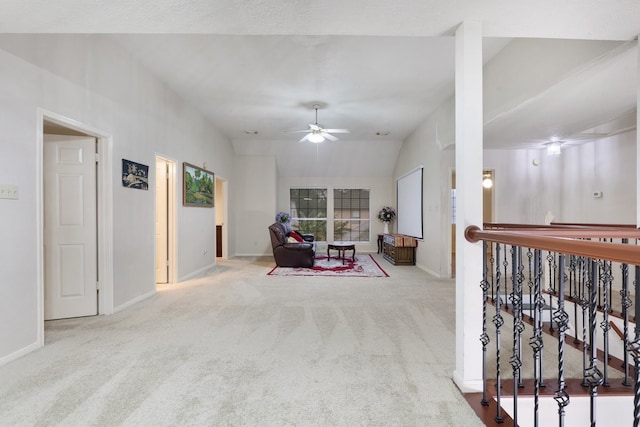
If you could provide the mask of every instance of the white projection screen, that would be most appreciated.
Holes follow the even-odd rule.
[[[423,239],[423,165],[418,167],[397,179],[397,233],[414,237],[419,239]]]

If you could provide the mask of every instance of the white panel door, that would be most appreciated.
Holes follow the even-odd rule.
[[[44,135],[44,240],[45,274],[45,320],[85,316],[97,314],[97,229],[95,139],[87,137]]]
[[[164,284],[168,282],[168,213],[167,162],[161,159],[157,159],[156,162],[156,283]]]

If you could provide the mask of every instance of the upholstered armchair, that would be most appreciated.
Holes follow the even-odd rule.
[[[303,267],[308,268],[313,266],[315,257],[315,243],[312,235],[302,235],[303,241],[294,241],[295,239],[289,237],[290,233],[282,223],[277,222],[269,226],[269,230],[272,244],[274,258],[277,265],[283,267]]]

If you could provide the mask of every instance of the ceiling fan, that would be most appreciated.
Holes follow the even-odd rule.
[[[314,143],[320,143],[325,141],[325,139],[332,141],[338,140],[338,138],[330,134],[333,133],[349,133],[349,130],[345,129],[326,129],[322,127],[318,124],[318,109],[321,107],[317,104],[312,107],[315,109],[315,124],[309,124],[309,129],[305,130],[289,131],[290,133],[307,132],[307,134],[297,142],[301,142],[308,141]]]

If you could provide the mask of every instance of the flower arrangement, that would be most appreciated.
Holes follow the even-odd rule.
[[[385,206],[379,211],[377,216],[380,221],[385,222],[390,222],[394,220],[396,216],[396,211],[391,207]]]
[[[275,221],[279,223],[287,223],[290,221],[290,217],[289,213],[283,212],[278,212],[275,217]]]

